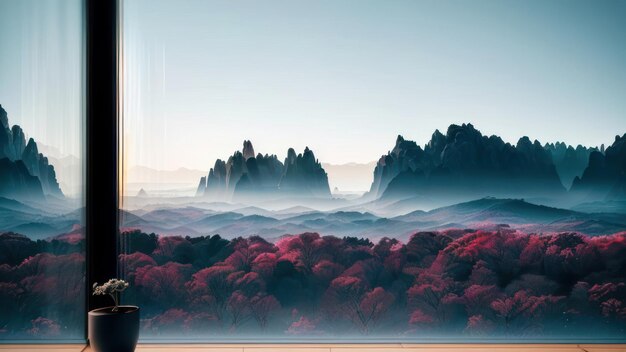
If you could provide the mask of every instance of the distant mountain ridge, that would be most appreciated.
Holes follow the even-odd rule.
[[[383,216],[363,210],[347,211],[338,210],[324,211],[312,210],[288,211],[270,211],[259,208],[237,208],[219,210],[215,208],[179,207],[158,208],[153,210],[135,211],[123,211],[122,227],[126,229],[138,228],[145,232],[153,232],[161,234],[191,236],[220,234],[226,238],[242,236],[261,235],[268,239],[305,232],[314,232],[337,236],[352,236],[374,238],[390,237],[406,240],[412,234],[418,231],[424,231],[454,229],[479,229],[492,230],[504,227],[538,233],[579,232],[588,235],[605,235],[622,231],[626,228],[626,219],[623,214],[607,213],[587,213],[533,204],[520,199],[483,198],[425,211],[418,210],[404,215]]]
[[[573,182],[572,188],[572,192],[582,195],[588,200],[626,200],[626,133],[622,136],[616,136],[613,144],[607,148],[603,153],[600,151],[593,151],[589,157],[589,162],[581,177],[576,177]]]
[[[555,195],[566,193],[550,154],[538,141],[531,142],[528,137],[521,137],[515,146],[507,143],[497,136],[483,136],[472,124],[450,125],[445,135],[437,130],[433,133],[431,141],[423,148],[399,135],[393,150],[380,158],[374,172],[374,179],[369,194],[378,198],[399,199],[417,195],[458,196],[462,195],[471,198],[490,196],[509,197]]]
[[[196,196],[220,200],[231,200],[238,201],[279,196],[288,196],[310,198],[330,198],[330,188],[328,184],[328,176],[319,162],[315,157],[313,151],[306,147],[303,153],[297,155],[293,148],[289,148],[284,163],[278,160],[277,155],[261,154],[255,154],[251,141],[245,140],[242,151],[237,151],[225,161],[218,158],[206,177],[201,177],[196,192]]]
[[[604,144],[599,148],[579,145],[575,148],[562,142],[558,142],[554,143],[546,143],[543,148],[551,153],[553,162],[564,186],[569,189],[576,177],[580,177],[588,164],[590,155],[593,151],[604,153]]]
[[[26,142],[25,135],[20,126],[16,125],[9,128],[8,114],[0,104],[0,196],[16,199],[44,200],[49,196],[63,198],[64,196],[57,181],[54,167],[49,164],[48,158],[38,151],[37,143],[31,138]]]
[[[524,136],[514,144],[506,143],[497,135],[485,136],[470,123],[458,125],[450,125],[444,135],[436,129],[428,143],[422,146],[399,135],[392,150],[378,159],[373,172],[373,180],[364,199],[390,201],[421,197],[425,199],[438,198],[449,204],[484,197],[548,199],[556,200],[573,199],[574,193],[567,191],[571,188],[579,190],[589,186],[580,186],[586,183],[594,183],[594,188],[607,188],[601,190],[611,199],[626,199],[626,183],[622,166],[618,165],[622,157],[615,144],[605,151],[604,147],[571,146],[561,142],[543,144]],[[303,154],[297,154],[291,148],[283,164],[275,155],[255,153],[251,141],[244,141],[243,149],[234,153],[226,162],[218,158],[208,175],[201,178],[197,188],[196,196],[229,201],[247,201],[252,195],[259,197],[282,195],[329,198],[328,177],[323,167],[315,158],[312,151],[306,148]],[[600,180],[606,174],[612,181]],[[604,166],[606,152],[606,162],[615,166]]]

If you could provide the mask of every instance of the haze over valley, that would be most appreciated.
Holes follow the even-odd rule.
[[[197,178],[195,190],[187,189],[186,194],[165,196],[144,189],[140,194],[124,197],[123,227],[127,229],[137,228],[155,233],[192,236],[218,234],[228,237],[259,235],[268,238],[279,238],[284,235],[311,232],[337,236],[389,237],[406,239],[417,230],[478,229],[494,230],[503,226],[526,231],[545,233],[571,231],[594,235],[613,233],[625,229],[626,197],[624,191],[623,162],[626,138],[617,136],[613,144],[607,147],[569,146],[563,143],[541,143],[522,136],[514,146],[495,136],[485,136],[471,124],[450,125],[445,134],[434,130],[431,140],[422,146],[399,135],[392,148],[371,164],[328,165],[317,159],[313,149],[306,148],[300,152],[290,149],[282,162],[276,155],[255,150],[252,141],[244,141],[241,149],[222,159],[217,159],[209,170]],[[332,175],[347,183],[351,175],[366,174],[371,174],[367,192],[331,192]]]

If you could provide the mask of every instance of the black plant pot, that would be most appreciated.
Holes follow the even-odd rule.
[[[133,352],[137,344],[139,333],[140,311],[138,307],[134,306],[118,306],[118,310],[114,312],[112,307],[107,307],[93,310],[88,313],[88,336],[91,348],[96,352]]]

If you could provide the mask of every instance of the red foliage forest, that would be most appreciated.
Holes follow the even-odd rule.
[[[452,336],[470,339],[509,337],[544,339],[549,338],[623,338],[626,326],[626,233],[595,237],[571,233],[547,235],[527,234],[507,229],[496,232],[464,230],[415,233],[406,244],[385,237],[376,244],[367,239],[350,237],[340,238],[311,233],[282,237],[273,244],[258,236],[228,240],[216,236],[189,238],[160,236],[134,231],[124,233],[129,252],[119,256],[132,285],[126,296],[128,302],[140,303],[144,312],[143,331],[153,337],[181,336],[194,337],[216,336],[223,339],[245,336],[347,338],[356,337],[413,339]]]
[[[85,278],[84,240],[70,241],[56,239],[48,241],[41,240],[33,241],[26,237],[15,233],[1,233],[0,241],[0,340],[45,339],[62,337],[81,339],[84,326],[84,307],[81,300],[77,301],[77,297],[84,297]]]
[[[595,237],[571,233],[539,235],[504,229],[497,232],[465,230],[415,233],[406,244],[386,237],[375,243],[363,238],[323,236],[314,232],[282,237],[273,244],[258,236],[226,240],[217,235],[205,237],[167,237],[133,231],[123,233],[126,253],[118,256],[126,278],[132,284],[123,297],[125,304],[139,304],[142,309],[142,336],[149,338],[209,338],[225,340],[253,336],[272,338],[320,338],[339,339],[360,338],[410,340],[451,336],[466,339],[522,338],[526,339],[622,339],[626,332],[626,233]],[[0,303],[4,312],[0,316],[0,335],[52,337],[83,323],[83,318],[74,307],[84,288],[82,242],[32,241],[20,234],[0,234]],[[50,315],[45,305],[61,306]]]

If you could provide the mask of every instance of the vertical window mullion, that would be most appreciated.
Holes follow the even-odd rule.
[[[118,229],[117,220],[118,210],[117,117],[117,83],[118,43],[117,0],[86,0],[87,36],[87,158],[86,162],[87,196],[86,220],[87,232],[87,309],[110,305],[107,297],[91,295],[91,287],[94,282],[103,282],[117,275],[117,251]]]

